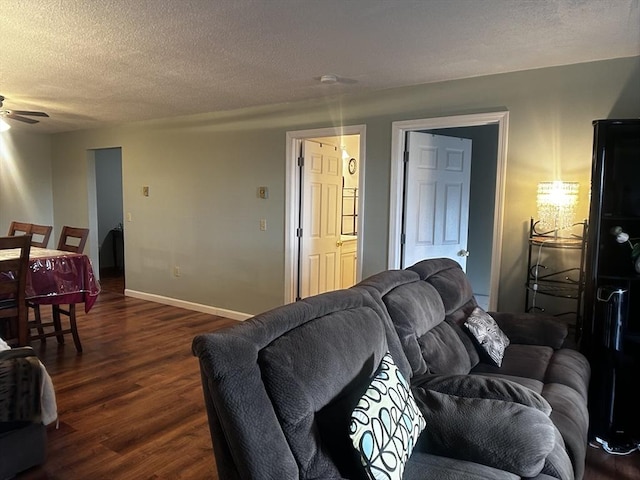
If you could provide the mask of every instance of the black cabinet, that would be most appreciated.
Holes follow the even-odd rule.
[[[632,258],[632,245],[640,241],[640,119],[624,120],[598,120],[593,122],[594,132],[591,197],[587,251],[584,315],[584,329],[581,349],[588,356],[592,369],[589,404],[591,436],[613,451],[622,452],[640,444],[640,412],[634,395],[640,373],[640,273],[636,272]],[[621,231],[629,236],[629,241],[618,235]]]

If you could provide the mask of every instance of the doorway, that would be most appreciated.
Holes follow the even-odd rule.
[[[287,132],[287,164],[285,201],[287,210],[285,217],[285,304],[308,296],[353,285],[361,278],[361,260],[362,236],[364,164],[365,126],[352,126]]]
[[[92,260],[100,277],[102,289],[124,294],[125,277],[124,250],[122,156],[121,147],[90,150],[89,155],[90,171],[94,172],[90,179],[90,197],[89,201],[90,219],[89,223],[92,236],[92,245],[97,245],[92,250]]]
[[[427,132],[464,138],[470,133],[482,135],[482,128],[491,126],[495,134],[494,152],[488,169],[478,177],[485,181],[477,181],[478,175],[472,173],[471,190],[483,191],[483,198],[480,213],[485,217],[490,216],[490,222],[483,233],[472,224],[477,214],[469,214],[469,243],[484,244],[484,252],[478,252],[478,248],[473,249],[478,253],[474,259],[474,252],[471,248],[467,274],[471,280],[476,276],[486,279],[474,282],[474,294],[485,297],[481,303],[488,309],[496,310],[497,304],[501,254],[504,183],[506,168],[506,147],[508,123],[508,111],[495,113],[467,115],[397,122],[392,123],[392,152],[389,245],[389,268],[404,268],[402,255],[405,229],[405,151],[409,132]],[[484,260],[477,267],[476,272],[472,271],[472,259]],[[459,259],[453,255],[454,261]],[[480,240],[474,237],[482,236]],[[487,190],[488,183],[491,188]]]

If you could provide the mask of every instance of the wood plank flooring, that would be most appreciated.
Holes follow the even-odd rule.
[[[38,340],[32,344],[50,373],[56,392],[59,416],[59,428],[49,428],[48,457],[45,465],[20,475],[18,479],[80,480],[217,479],[201,389],[198,361],[191,353],[191,341],[195,335],[235,323],[231,320],[130,298],[109,290],[108,282],[104,281],[102,294],[89,314],[78,313],[78,322],[84,353],[77,354],[70,337],[62,347],[51,337],[43,347]]]
[[[607,453],[599,447],[589,447],[587,454],[587,460],[585,474],[583,480],[606,480],[610,479],[621,480],[640,480],[640,452],[636,451],[628,455],[612,455]]]
[[[48,429],[48,458],[45,464],[19,475],[15,480],[218,480],[202,395],[197,359],[191,355],[191,341],[195,335],[233,324],[232,320],[122,296],[122,279],[103,277],[101,295],[89,315],[79,309],[78,319],[84,354],[77,354],[70,337],[62,347],[51,337],[43,347],[38,340],[32,344],[51,375],[56,391],[60,424]],[[640,480],[640,453],[623,456],[610,455],[598,448],[589,448],[585,480]],[[42,312],[50,315],[50,307]]]

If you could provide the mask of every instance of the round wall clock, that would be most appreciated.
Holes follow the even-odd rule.
[[[351,158],[349,161],[348,166],[348,170],[350,174],[355,174],[357,166],[357,163],[355,158]]]

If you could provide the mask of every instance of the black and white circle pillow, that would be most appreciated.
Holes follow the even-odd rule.
[[[370,479],[375,480],[401,480],[405,466],[418,438],[426,425],[425,419],[418,408],[407,381],[395,364],[391,355],[388,351],[383,358],[374,378],[352,413],[350,425],[350,435],[353,445],[359,453],[361,461]]]

